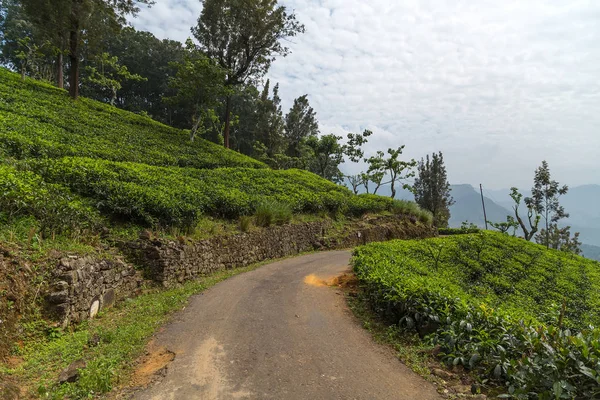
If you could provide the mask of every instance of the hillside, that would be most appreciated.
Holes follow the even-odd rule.
[[[560,198],[560,202],[564,206],[570,217],[559,222],[559,226],[571,226],[571,232],[580,232],[580,240],[585,244],[596,246],[600,246],[600,211],[595,205],[600,194],[600,185],[584,185],[570,188],[568,193]],[[484,195],[486,195],[486,207],[493,209],[503,208],[506,210],[504,217],[490,220],[497,222],[505,220],[506,215],[513,215],[512,208],[513,202],[509,195],[510,190],[506,189],[499,190],[484,190]],[[461,215],[472,221],[478,220],[483,224],[483,218],[480,218],[477,210],[468,208],[460,207],[465,212]],[[456,227],[460,226],[460,222],[456,220],[451,220],[451,225]],[[522,190],[522,193],[528,193],[528,190]],[[457,207],[456,204],[453,209]]]
[[[265,165],[251,158],[201,139],[190,142],[188,133],[156,122],[147,117],[127,112],[103,103],[83,98],[73,102],[65,91],[31,79],[21,80],[20,76],[0,67],[0,149],[5,155],[19,159],[29,158],[74,156],[98,158],[114,161],[135,162],[159,166],[173,166],[203,168],[232,167],[266,168]]]
[[[272,171],[260,162],[202,139],[191,142],[187,133],[158,123],[146,117],[120,110],[114,107],[84,98],[73,102],[64,91],[30,79],[22,80],[19,75],[0,68],[0,153],[4,154],[1,185],[10,196],[4,196],[2,207],[11,217],[35,215],[48,231],[75,231],[108,224],[102,219],[107,218],[114,222],[130,222],[156,228],[179,227],[192,230],[203,216],[230,219],[252,214],[265,202],[284,204],[295,214],[342,213],[351,216],[398,209],[397,203],[379,196],[355,196],[347,189],[305,171]],[[47,212],[54,205],[56,209],[81,209],[62,222],[50,216],[65,213]],[[22,188],[32,188],[42,184],[52,189],[27,198],[28,191]]]
[[[460,365],[500,384],[510,392],[523,398],[551,398],[559,381],[564,382],[565,398],[597,398],[600,350],[596,344],[600,330],[592,328],[600,323],[600,265],[596,262],[531,243],[524,240],[493,232],[481,233],[415,241],[396,241],[366,245],[355,250],[353,264],[357,276],[362,282],[375,309],[380,311],[390,324],[396,324],[408,331],[415,330],[422,336],[428,336],[428,342],[439,345],[442,358],[449,364]]]

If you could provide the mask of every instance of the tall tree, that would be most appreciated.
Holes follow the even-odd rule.
[[[356,163],[360,162],[364,156],[363,146],[368,142],[368,137],[372,135],[373,132],[369,130],[364,130],[363,133],[347,133],[347,141],[344,147],[344,153],[352,163]],[[354,193],[358,194],[359,187],[364,185],[368,193],[368,184],[365,180],[365,174],[362,172],[356,175],[346,175],[345,177],[348,181]]]
[[[222,83],[225,72],[194,45],[190,38],[186,43],[186,52],[183,60],[177,64],[177,75],[171,79],[170,85],[177,93],[173,96],[164,100],[187,111],[188,117],[188,122],[191,127],[190,139],[193,141],[199,130],[205,131],[207,126],[211,129],[220,132],[221,126],[214,112],[215,101],[226,91]]]
[[[310,167],[311,171],[322,177],[337,183],[342,181],[343,175],[339,169],[339,165],[344,162],[344,149],[340,141],[343,137],[332,134],[320,136],[311,136],[306,140],[306,144],[312,149],[313,157]]]
[[[61,60],[56,64],[62,64],[62,54],[67,51],[69,58],[69,92],[72,98],[77,98],[79,94],[79,87],[80,65],[82,54],[82,46],[84,38],[88,47],[99,34],[106,31],[106,27],[120,28],[124,23],[126,15],[134,15],[139,11],[138,4],[152,4],[153,0],[21,0],[31,21],[39,31],[43,32],[44,37],[51,41],[59,51],[58,56]]]
[[[447,227],[450,216],[450,206],[455,203],[450,193],[451,192],[450,185],[447,179],[447,174],[443,159],[443,155],[440,151],[439,153],[433,153],[431,159],[428,154],[425,160],[421,159],[418,165],[418,174],[413,185],[415,201],[420,206],[433,214],[435,227]]]
[[[64,70],[63,56],[68,50],[69,21],[68,17],[71,11],[71,5],[69,1],[35,0],[20,0],[29,21],[35,26],[37,39],[38,42],[44,41],[50,49],[51,54],[56,57],[54,65],[55,69],[56,83],[59,88],[63,88],[64,84],[63,74]]]
[[[285,135],[288,145],[286,154],[291,157],[300,157],[301,150],[300,148],[303,141],[311,136],[318,136],[319,132],[318,122],[316,118],[316,113],[309,103],[307,94],[295,99],[293,105],[285,118]]]
[[[276,0],[202,0],[203,7],[197,26],[192,28],[192,32],[208,56],[216,61],[226,72],[224,83],[228,87],[238,86],[250,81],[257,81],[264,76],[277,55],[285,56],[290,52],[289,48],[283,45],[282,41],[303,32],[305,27],[297,21],[294,13],[288,14],[285,7],[278,5]],[[229,139],[231,116],[231,95],[226,95],[225,100],[225,114],[224,145],[229,148]]]
[[[552,180],[548,164],[546,161],[542,161],[542,165],[536,169],[534,177],[534,184],[531,197],[525,199],[525,202],[531,205],[542,218],[544,220],[545,228],[543,234],[543,238],[539,241],[550,249],[550,241],[551,225],[556,223],[561,219],[570,217],[565,211],[564,207],[560,205],[559,198],[568,192],[568,185],[561,186],[557,181]]]
[[[129,81],[123,82],[116,101],[117,106],[126,110],[140,113],[144,112],[153,118],[164,123],[181,128],[189,127],[188,115],[181,112],[179,108],[173,107],[163,101],[163,97],[172,97],[175,93],[173,88],[169,87],[169,80],[176,75],[178,69],[177,65],[183,60],[186,51],[182,43],[172,40],[161,40],[157,38],[150,32],[138,31],[131,27],[125,27],[116,35],[109,36],[104,51],[118,58],[120,64],[127,67],[131,73],[147,78],[147,81]],[[102,95],[92,90],[87,86],[82,86],[82,92],[85,96],[102,100]]]
[[[258,105],[257,116],[257,123],[255,129],[255,139],[265,145],[267,157],[272,158],[281,151],[283,143],[284,121],[281,105],[281,100],[279,96],[279,84],[274,85],[272,98],[270,95],[270,81],[267,80],[262,92]]]

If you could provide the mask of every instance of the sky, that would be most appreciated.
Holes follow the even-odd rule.
[[[284,110],[288,110],[296,97],[307,94],[319,120],[321,133],[344,134],[370,128],[374,133],[366,147],[367,154],[406,144],[405,157],[419,159],[432,152],[443,151],[450,183],[482,184],[490,189],[531,186],[535,168],[547,159],[554,179],[572,186],[600,183],[600,1],[449,0],[279,0],[305,25],[306,33],[287,42],[293,54],[276,60],[267,77],[279,83]],[[143,10],[131,22],[137,29],[150,31],[158,37],[185,41],[203,8],[199,0],[157,0],[152,8]],[[341,168],[348,173],[359,172],[364,166],[348,163]]]

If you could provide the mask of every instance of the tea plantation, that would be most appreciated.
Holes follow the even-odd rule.
[[[440,347],[444,360],[451,365],[460,365],[477,372],[485,379],[490,379],[506,385],[506,397],[543,399],[566,398],[588,399],[600,397],[600,329],[594,327],[600,324],[600,264],[575,255],[553,250],[499,233],[482,232],[420,241],[396,241],[364,246],[355,251],[353,261],[354,269],[376,309],[393,323],[398,323],[406,329],[413,330]]]
[[[71,100],[65,91],[31,79],[22,80],[19,75],[0,68],[0,188],[7,194],[0,202],[0,217],[31,216],[41,219],[42,230],[54,233],[93,230],[95,226],[123,221],[159,229],[173,227],[188,229],[194,227],[203,216],[232,219],[253,214],[261,204],[283,205],[289,213],[304,214],[359,216],[368,212],[393,212],[413,215],[425,222],[430,223],[430,216],[413,205],[374,195],[355,196],[347,188],[337,185],[308,172],[296,170],[278,171],[269,169],[261,162],[201,139],[192,142],[186,132],[165,126],[146,117],[123,111],[111,106],[87,99]]]
[[[83,98],[73,102],[64,90],[31,79],[21,80],[19,75],[0,67],[0,147],[6,155],[14,158],[79,156],[105,159],[115,161],[128,161],[160,166],[185,166],[199,168],[233,167],[266,168],[264,164],[233,151],[228,151],[216,144],[201,139],[191,142],[187,133],[156,122],[149,118],[121,110],[106,104]]]

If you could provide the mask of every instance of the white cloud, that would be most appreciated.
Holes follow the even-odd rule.
[[[472,1],[316,0],[287,0],[282,3],[296,12],[298,19],[306,25],[306,33],[293,39],[291,55],[275,62],[269,74],[272,80],[280,82],[284,105],[289,107],[295,97],[307,93],[318,115],[324,133],[354,131],[370,128],[375,132],[368,151],[406,144],[406,156],[417,158],[434,151],[443,150],[452,182],[484,183],[487,187],[529,186],[536,166],[544,159],[548,160],[556,178],[572,186],[585,183],[600,183],[600,79],[600,3],[586,1],[552,2],[538,0]],[[159,0],[151,10],[143,10],[133,23],[137,28],[149,30],[162,38],[186,40],[202,8],[199,0]]]

